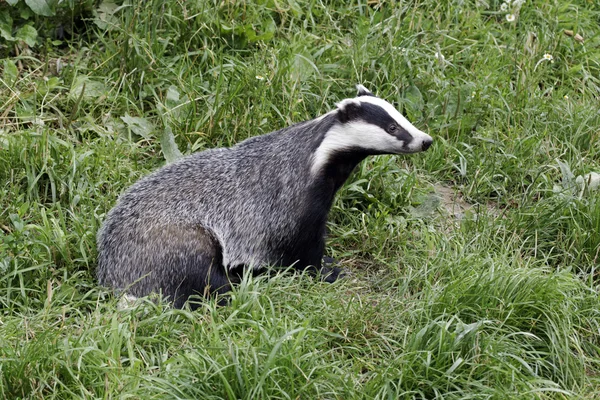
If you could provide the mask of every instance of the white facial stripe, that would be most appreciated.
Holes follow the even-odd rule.
[[[313,156],[313,162],[311,168],[311,173],[316,174],[324,167],[332,155],[341,150],[356,148],[378,152],[393,153],[404,153],[408,152],[404,147],[404,142],[389,134],[378,126],[361,121],[354,121],[346,124],[333,126],[328,132]]]
[[[345,99],[338,103],[336,105],[338,109],[343,109],[350,104],[354,104],[358,106],[360,106],[360,99],[358,98],[348,98],[350,99]]]
[[[356,87],[356,88],[359,92],[359,95],[361,92],[365,94],[372,95],[372,92],[366,88],[366,87],[361,84],[357,84]]]

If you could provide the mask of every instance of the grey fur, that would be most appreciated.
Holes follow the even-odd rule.
[[[98,235],[99,256],[97,273],[100,284],[122,290],[134,296],[143,296],[158,291],[170,297],[179,308],[194,293],[205,294],[230,290],[229,282],[237,279],[240,271],[246,268],[258,269],[268,265],[293,265],[302,269],[312,266],[316,271],[320,268],[323,254],[326,218],[335,194],[357,163],[370,153],[359,149],[342,149],[316,175],[311,169],[313,155],[330,129],[341,124],[335,111],[314,120],[303,122],[266,135],[250,138],[230,148],[213,149],[194,154],[162,168],[137,182],[121,196],[117,204],[109,213]]]

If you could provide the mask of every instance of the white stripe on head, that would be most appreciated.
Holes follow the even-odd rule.
[[[358,84],[357,83],[356,88],[358,91],[358,96],[373,96],[373,93],[364,86],[362,84]]]

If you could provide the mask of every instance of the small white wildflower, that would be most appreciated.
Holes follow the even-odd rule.
[[[564,95],[563,97],[565,100],[569,100],[569,96],[568,95]]]
[[[435,58],[441,61],[445,61],[445,57],[442,53],[438,51],[438,52],[435,53]]]
[[[507,14],[506,16],[506,20],[509,22],[511,22],[515,21],[516,17],[514,14]]]
[[[117,310],[126,310],[124,309],[132,308],[137,300],[137,297],[131,295],[125,294],[119,300],[117,304]]]
[[[33,125],[39,126],[41,127],[45,126],[45,122],[40,117],[36,117],[31,121]]]
[[[500,8],[500,10],[504,12],[508,10],[508,5],[507,3],[503,3]]]
[[[474,90],[471,95],[472,99],[473,98],[476,96],[476,92]]]
[[[541,59],[537,62],[534,68],[535,71],[539,65],[540,64],[545,61],[550,61],[550,63],[554,63],[554,60],[552,55],[548,53],[545,53]]]
[[[254,77],[258,80],[262,80],[261,81],[265,79],[264,77],[260,75],[256,75],[256,77]]]

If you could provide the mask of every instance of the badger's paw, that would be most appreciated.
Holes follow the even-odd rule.
[[[321,279],[326,282],[330,283],[334,282],[340,278],[344,278],[348,276],[348,271],[338,267],[339,262],[331,257],[324,256],[322,260],[322,266],[320,272]]]
[[[329,283],[333,283],[334,282],[340,278],[345,278],[347,275],[346,271],[340,268],[334,267],[335,268],[322,267],[320,272],[321,278],[324,281]]]

